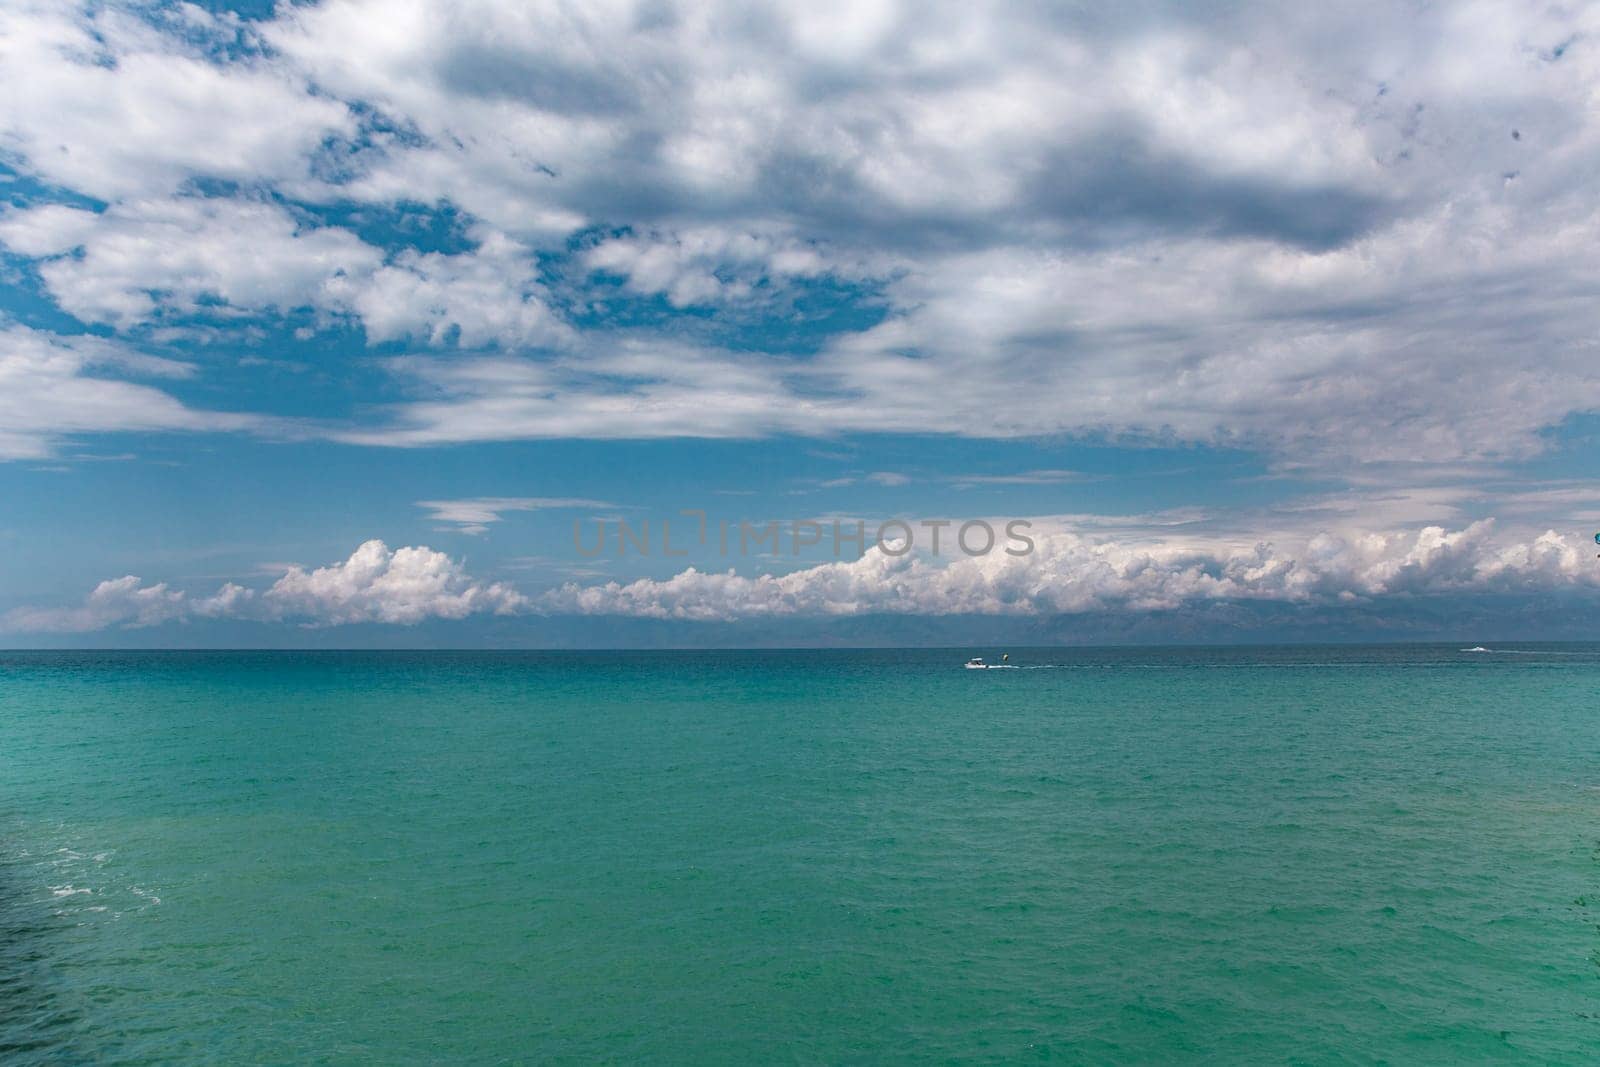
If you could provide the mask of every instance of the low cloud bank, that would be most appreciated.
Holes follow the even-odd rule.
[[[538,600],[541,609],[554,613],[603,614],[705,621],[792,615],[916,614],[1043,615],[1112,610],[1159,611],[1214,601],[1346,602],[1380,597],[1551,591],[1578,586],[1600,589],[1600,568],[1577,539],[1549,531],[1529,541],[1497,541],[1490,519],[1453,532],[1434,525],[1407,533],[1373,533],[1351,538],[1322,533],[1287,551],[1264,543],[1245,551],[1177,544],[1133,545],[1064,533],[1040,537],[1036,552],[1020,558],[997,554],[948,562],[870,551],[857,561],[824,564],[783,575],[744,576],[688,569],[669,579],[585,586],[570,583]]]
[[[309,571],[294,566],[262,593],[229,582],[210,597],[196,598],[161,584],[145,585],[134,575],[100,582],[80,607],[60,609],[17,609],[4,617],[4,629],[23,632],[86,632],[114,627],[134,628],[199,618],[231,618],[321,626],[360,623],[415,624],[432,618],[459,619],[481,613],[508,614],[526,609],[527,599],[504,583],[483,584],[473,580],[456,560],[424,546],[390,549],[380,540],[367,540],[347,560]]]
[[[569,583],[532,598],[504,583],[477,580],[449,555],[423,546],[391,549],[378,539],[365,542],[346,560],[316,569],[291,568],[263,592],[230,583],[202,598],[131,576],[100,582],[79,607],[16,609],[0,620],[9,632],[61,633],[144,627],[200,619],[236,619],[319,627],[358,623],[414,624],[484,615],[610,616],[694,622],[871,615],[940,616],[1040,616],[1166,612],[1222,603],[1277,603],[1289,606],[1384,604],[1427,598],[1470,598],[1600,591],[1600,565],[1579,536],[1548,531],[1530,538],[1498,538],[1491,519],[1452,532],[1441,527],[1350,535],[1320,534],[1286,547],[1263,543],[1247,548],[1162,542],[1136,544],[1066,532],[1040,536],[1034,553],[1020,558],[997,554],[951,560],[869,551],[857,561],[823,563],[781,575],[748,576],[689,568],[672,577],[590,585]]]

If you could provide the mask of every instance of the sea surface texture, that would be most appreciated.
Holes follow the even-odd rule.
[[[0,1062],[14,1064],[671,1062],[1596,1063],[1600,1051],[1600,646],[1510,646],[1490,652],[1437,647],[1009,651],[1018,670],[964,671],[966,656],[1002,650],[671,653],[0,653]]]

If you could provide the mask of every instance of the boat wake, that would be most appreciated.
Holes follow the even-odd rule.
[[[1507,649],[1492,649],[1481,646],[1477,646],[1470,648],[1460,649],[1464,653],[1481,653],[1501,655],[1561,656],[1582,656],[1588,653],[1560,650],[1536,649],[1529,650]]]

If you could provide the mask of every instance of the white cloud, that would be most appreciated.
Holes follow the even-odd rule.
[[[1089,480],[1090,476],[1082,472],[1059,469],[1035,469],[1016,473],[963,475],[949,479],[960,488],[983,485],[1043,485],[1079,482]]]
[[[121,7],[25,0],[0,10],[0,63],[9,73],[0,85],[0,144],[45,180],[103,200],[169,194],[198,174],[253,184],[306,176],[309,158],[327,138],[352,136],[356,124],[346,103],[312,91],[305,75],[253,53],[229,63],[207,58],[204,46],[234,43],[241,37],[238,20],[200,15],[198,9],[167,33]]]
[[[486,532],[489,525],[500,521],[505,513],[551,509],[588,508],[616,508],[615,504],[581,498],[493,497],[480,497],[449,500],[417,501],[416,506],[426,509],[433,521],[452,524],[462,533],[479,534]]]
[[[358,623],[415,624],[432,618],[460,619],[477,614],[511,614],[528,609],[526,598],[506,584],[476,582],[458,561],[424,546],[389,549],[381,540],[364,542],[347,560],[308,571],[293,565],[262,593],[230,582],[208,597],[194,597],[161,583],[146,585],[136,575],[101,582],[78,608],[17,608],[0,619],[0,630],[15,632],[86,632],[114,627],[133,628],[201,618],[287,622],[316,627]]]
[[[531,251],[500,234],[478,231],[478,246],[471,252],[452,255],[407,251],[370,274],[332,277],[326,290],[335,308],[348,308],[363,322],[369,342],[412,338],[436,345],[453,342],[462,347],[541,345],[560,345],[569,341],[574,332],[548,308],[544,288],[537,280]]]
[[[889,614],[1046,615],[1108,610],[1172,610],[1208,601],[1257,600],[1296,603],[1337,603],[1375,598],[1600,589],[1600,575],[1578,537],[1548,532],[1528,540],[1497,541],[1487,520],[1452,532],[1436,526],[1410,531],[1346,536],[1318,534],[1285,549],[1262,543],[1249,548],[1193,545],[1180,539],[1134,544],[1070,533],[1040,535],[1034,553],[1013,557],[1002,552],[944,561],[915,554],[891,556],[874,548],[857,561],[821,564],[782,575],[745,576],[688,569],[673,577],[589,586],[567,584],[538,601],[546,611],[706,621],[779,616]]]
[[[1020,557],[998,550],[983,556],[888,555],[874,547],[858,560],[819,564],[783,574],[742,575],[689,568],[670,578],[586,585],[571,582],[532,598],[504,583],[477,581],[457,560],[426,547],[390,549],[380,540],[366,541],[345,561],[310,570],[293,566],[263,592],[230,583],[203,599],[131,576],[101,582],[78,608],[18,608],[0,620],[0,629],[17,632],[83,632],[115,627],[140,627],[201,617],[245,619],[319,627],[359,623],[415,624],[426,620],[529,613],[607,615],[697,621],[876,614],[1049,616],[1090,612],[1178,611],[1217,602],[1270,602],[1301,605],[1392,604],[1427,598],[1452,598],[1461,605],[1482,597],[1580,592],[1600,595],[1600,573],[1581,535],[1555,533],[1497,535],[1492,519],[1451,530],[1440,526],[1288,536],[1280,544],[1148,530],[1143,537],[1089,535],[1042,519],[1031,532],[1036,550]]]
[[[169,589],[165,583],[144,586],[140,578],[130,575],[100,582],[91,592],[80,607],[57,609],[20,608],[9,613],[3,618],[3,629],[18,632],[78,633],[95,631],[115,626],[131,628],[151,626],[188,617],[190,605],[184,593]]]
[[[779,412],[772,405],[788,393],[787,379],[805,372],[795,362],[770,359],[756,354],[707,350],[676,341],[627,336],[548,360],[511,355],[470,358],[398,357],[388,363],[398,377],[426,397],[398,407],[389,423],[337,432],[334,438],[352,443],[413,447],[451,442],[557,438],[754,437],[776,429],[813,434],[839,425],[846,416],[836,404],[788,396]]]
[[[1600,383],[1587,334],[1596,291],[1582,265],[1584,246],[1600,236],[1600,215],[1551,207],[1535,215],[1488,206],[1472,214],[1477,236],[1493,232],[1494,250],[1469,248],[1457,220],[1467,205],[1454,204],[1429,217],[1363,239],[1344,249],[1312,254],[1250,242],[1152,241],[1109,256],[1097,251],[1054,254],[1001,249],[948,258],[898,280],[889,291],[895,304],[912,309],[869,330],[839,338],[815,369],[854,402],[854,415],[881,428],[924,429],[974,436],[1026,436],[1072,430],[1261,447],[1306,461],[1431,461],[1526,456],[1542,447],[1541,432],[1572,413],[1600,408]],[[1529,226],[1549,229],[1543,238],[1521,232]]]
[[[826,274],[857,279],[873,277],[875,271],[866,261],[850,263],[790,234],[739,231],[721,227],[704,227],[608,238],[584,254],[583,261],[589,269],[624,276],[628,291],[646,295],[663,294],[675,308],[735,303],[755,299],[759,285],[780,291],[789,280]]]
[[[193,614],[206,618],[246,617],[251,614],[257,593],[251,589],[230,582],[223,585],[214,595],[194,600],[191,605]]]
[[[180,197],[115,204],[102,213],[52,204],[0,216],[0,240],[19,253],[40,258],[39,275],[56,302],[81,320],[127,328],[172,314],[185,315],[201,310],[257,314],[313,309],[330,316],[351,315],[362,324],[371,343],[409,339],[432,345],[561,344],[572,333],[547,307],[528,250],[502,236],[478,227],[474,250],[451,255],[405,251],[391,258],[342,227],[314,224],[274,204],[222,198]]]
[[[382,254],[341,228],[303,226],[281,208],[260,202],[193,197],[132,202],[113,206],[103,213],[52,205],[9,214],[0,220],[0,240],[25,255],[48,258],[39,268],[44,283],[61,307],[84,321],[129,326],[151,319],[157,310],[193,313],[202,299],[222,300],[232,309],[281,312],[329,301],[321,295],[335,280],[352,274],[368,279],[381,262]]]
[[[255,416],[191,409],[160,389],[112,377],[183,378],[192,372],[190,365],[140,354],[116,344],[91,337],[63,338],[15,325],[0,327],[0,460],[47,457],[61,441],[78,434],[121,431],[215,431],[265,428],[268,421]]]
[[[332,625],[363,622],[414,624],[430,618],[458,619],[478,613],[512,614],[526,607],[525,597],[503,583],[480,584],[467,575],[462,565],[443,553],[424,547],[407,547],[390,550],[382,541],[368,540],[345,561],[309,571],[296,567],[288,571],[263,594],[262,600],[278,617],[302,619],[312,625]]]

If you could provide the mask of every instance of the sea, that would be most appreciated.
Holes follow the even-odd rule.
[[[1600,1059],[1600,645],[1531,645],[663,652],[0,652],[0,1063],[17,1064],[1024,1063],[1593,1063]],[[964,670],[975,653],[1007,669]]]

